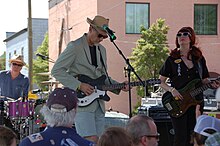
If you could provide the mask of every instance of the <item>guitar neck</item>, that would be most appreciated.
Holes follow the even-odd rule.
[[[142,82],[138,81],[135,82],[131,82],[130,85],[131,87],[136,86],[143,86],[144,83],[144,86],[158,84],[160,84],[160,80],[158,79],[149,79],[151,80],[147,80],[143,81],[143,85]],[[120,83],[118,84],[104,85],[101,87],[103,91],[104,90],[107,91],[107,90],[122,89],[124,87],[125,87],[126,84],[124,83]]]
[[[209,88],[213,87],[211,86],[212,82],[209,83],[205,84],[200,87],[199,87],[194,90],[190,92],[191,96],[195,97],[197,95],[201,93]],[[218,80],[220,79],[220,78],[215,79]]]

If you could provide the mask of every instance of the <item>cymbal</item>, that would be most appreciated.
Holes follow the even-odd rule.
[[[44,72],[40,73],[37,73],[37,75],[47,76],[51,75],[51,72]]]
[[[50,80],[48,81],[42,81],[41,84],[50,85],[59,84],[59,82],[58,81]]]

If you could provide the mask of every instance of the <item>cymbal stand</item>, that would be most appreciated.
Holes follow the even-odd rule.
[[[20,135],[20,139],[22,139],[31,134],[30,132],[29,119],[27,118],[23,119],[20,119],[19,127]]]

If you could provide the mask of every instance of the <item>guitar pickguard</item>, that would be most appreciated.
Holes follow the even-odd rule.
[[[104,97],[106,93],[106,91],[105,91],[98,90],[94,91],[91,95],[85,96],[82,98],[78,98],[79,102],[78,101],[78,106],[86,106],[92,103],[94,100],[100,98],[101,100],[103,96]]]

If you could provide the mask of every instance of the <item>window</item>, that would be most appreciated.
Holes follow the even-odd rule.
[[[217,5],[211,4],[195,4],[194,7],[194,27],[196,34],[203,35],[217,35]]]
[[[143,3],[126,3],[126,33],[140,33],[140,26],[142,25],[146,28],[150,27],[149,26],[149,4]]]

